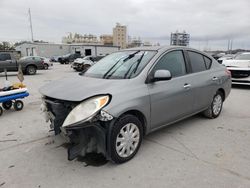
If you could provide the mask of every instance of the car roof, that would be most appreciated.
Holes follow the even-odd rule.
[[[147,46],[139,47],[124,49],[120,50],[123,51],[137,50],[146,51],[157,51],[162,50],[177,49],[181,49],[179,48],[186,49],[193,49],[185,46],[173,46],[167,45],[169,46]],[[193,50],[195,50],[194,48]]]

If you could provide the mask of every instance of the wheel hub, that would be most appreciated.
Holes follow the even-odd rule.
[[[116,151],[119,156],[125,158],[123,157],[128,157],[134,153],[139,143],[140,135],[139,129],[138,128],[135,124],[131,123],[130,123],[128,124],[127,124],[122,128],[117,136],[116,143]]]

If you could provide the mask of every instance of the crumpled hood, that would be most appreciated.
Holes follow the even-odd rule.
[[[223,60],[223,63],[221,63],[228,67],[232,67],[245,68],[249,68],[250,66],[250,60]]]
[[[129,81],[126,79],[122,80],[106,79],[93,78],[82,76],[76,75],[76,76],[55,81],[50,82],[52,83],[47,84],[40,88],[40,90],[39,90],[41,94],[52,98],[69,101],[73,101],[78,102],[83,100],[92,96],[103,94],[112,94],[113,91],[118,91],[127,86]]]

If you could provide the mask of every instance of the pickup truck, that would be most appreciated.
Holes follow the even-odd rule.
[[[44,63],[42,59],[38,57],[32,56],[30,56],[24,57],[18,60],[16,58],[12,52],[0,52],[0,74],[2,71],[3,73],[5,69],[9,72],[13,72],[18,71],[19,64],[21,64],[22,70],[24,74],[33,75],[35,75],[37,71],[38,70],[40,70],[44,69]]]

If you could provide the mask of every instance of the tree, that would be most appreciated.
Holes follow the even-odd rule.
[[[0,43],[0,50],[15,50],[14,46],[12,45],[8,42],[4,42],[6,41]]]

